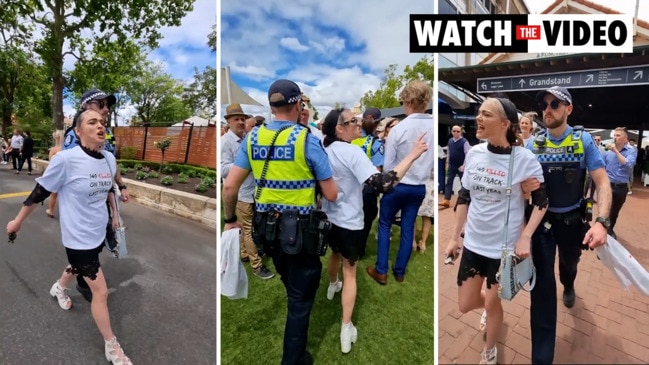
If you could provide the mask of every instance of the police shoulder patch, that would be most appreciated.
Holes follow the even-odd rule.
[[[384,153],[384,144],[382,144],[379,146],[378,153],[380,153],[382,156]]]
[[[64,144],[65,147],[71,146],[70,145],[72,142],[72,136],[73,135],[69,134],[65,137]]]

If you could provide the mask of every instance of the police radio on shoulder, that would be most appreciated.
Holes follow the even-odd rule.
[[[234,216],[230,218],[224,218],[224,223],[228,224],[237,222],[237,218],[238,219],[236,215],[232,215]]]

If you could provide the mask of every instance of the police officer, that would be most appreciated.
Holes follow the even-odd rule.
[[[379,109],[371,107],[366,109],[364,113],[361,128],[361,137],[351,141],[351,143],[360,147],[376,167],[381,171],[384,161],[384,141],[378,138],[375,134],[376,128],[383,118],[381,118],[381,113]],[[377,191],[368,185],[363,185],[363,200],[364,226],[361,239],[366,242],[373,223],[378,214],[378,195]]]
[[[536,271],[536,284],[531,293],[530,317],[532,342],[532,364],[552,364],[556,337],[557,301],[554,265],[557,246],[559,253],[559,272],[560,280],[564,287],[563,296],[563,304],[569,308],[575,304],[575,291],[574,284],[577,273],[577,267],[583,245],[587,245],[592,249],[606,243],[607,228],[610,224],[608,216],[611,200],[611,191],[609,182],[601,155],[590,134],[583,131],[583,128],[568,126],[567,120],[573,109],[572,98],[568,90],[562,87],[556,86],[538,93],[536,99],[542,112],[547,131],[530,142],[527,147],[532,149],[543,167],[546,191],[549,199],[549,207],[543,221],[532,237],[532,256]],[[585,234],[584,215],[582,201],[585,178],[587,170],[597,185],[599,216]],[[521,188],[526,192],[534,191],[538,181],[525,181]]]
[[[273,82],[268,92],[271,109],[276,118],[273,122],[255,128],[245,136],[238,154],[223,185],[224,230],[241,227],[235,214],[238,190],[251,170],[257,183],[255,195],[255,216],[253,225],[255,233],[255,243],[263,242],[266,253],[270,255],[287,291],[288,311],[284,337],[282,365],[312,364],[312,357],[306,350],[309,319],[315,296],[320,281],[322,265],[320,258],[305,241],[297,244],[290,240],[290,230],[295,228],[295,215],[300,218],[297,223],[298,229],[302,226],[301,222],[312,213],[316,196],[315,187],[318,182],[324,198],[330,201],[336,200],[337,190],[326,154],[318,138],[307,132],[306,128],[298,123],[302,108],[300,88],[294,82],[284,79]],[[305,236],[307,232],[303,231],[296,236]],[[280,226],[279,237],[275,233]]]

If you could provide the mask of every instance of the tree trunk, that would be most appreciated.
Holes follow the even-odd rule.
[[[54,72],[52,92],[52,102],[53,118],[54,128],[57,130],[64,130],[63,101],[63,95],[64,79],[62,73],[62,61],[61,63],[61,68]]]
[[[12,112],[12,108],[8,106],[4,106],[2,112],[2,132],[5,136],[10,131],[12,122],[11,118]],[[10,132],[9,135],[11,134]]]
[[[52,30],[52,41],[54,48],[51,54],[53,84],[52,91],[52,105],[54,129],[59,130],[64,129],[63,125],[64,121],[63,108],[63,89],[65,85],[65,81],[63,75],[63,44],[65,39],[64,28],[65,21],[64,14],[65,5],[63,1],[57,0],[55,3],[56,9],[54,12],[54,26]]]
[[[159,174],[161,173],[162,167],[164,163],[164,150],[161,150],[162,155],[162,159],[159,169]]]

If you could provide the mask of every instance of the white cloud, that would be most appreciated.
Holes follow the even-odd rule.
[[[339,52],[345,49],[345,40],[339,37],[335,36],[322,40],[322,42],[318,42],[311,40],[309,41],[309,45],[321,53],[325,54],[331,52]]]
[[[298,39],[293,37],[289,37],[285,38],[280,39],[280,45],[290,50],[297,52],[303,52],[309,50],[309,47],[302,45]]]
[[[274,72],[262,66],[261,67],[249,65],[247,66],[241,66],[234,62],[230,67],[232,73],[236,73],[243,74],[253,79],[258,80],[267,79],[271,78],[275,76]]]

